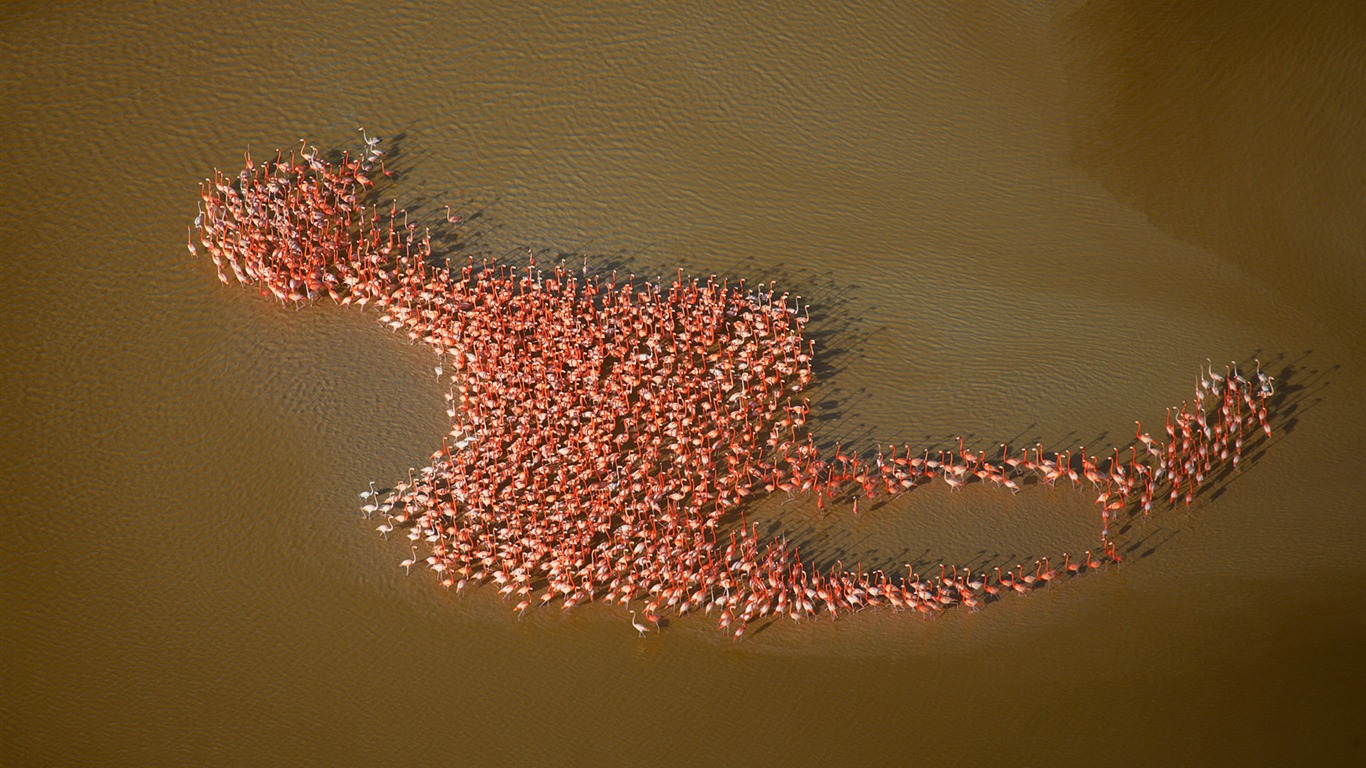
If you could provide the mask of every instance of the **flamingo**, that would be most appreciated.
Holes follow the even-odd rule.
[[[1133,444],[1128,468],[1115,450],[1104,470],[1082,447],[1079,476],[1068,453],[1044,459],[1041,444],[1016,456],[1002,443],[999,464],[957,440],[957,450],[914,459],[911,446],[866,455],[838,443],[832,454],[819,452],[808,429],[809,401],[794,405],[810,378],[814,343],[802,338],[802,304],[768,286],[684,279],[681,269],[671,284],[590,278],[586,271],[538,268],[532,251],[524,271],[492,260],[477,268],[433,267],[430,239],[394,203],[386,216],[363,204],[375,160],[387,177],[378,141],[361,131],[366,149],[329,164],[309,145],[259,166],[246,155],[238,176],[217,173],[202,186],[198,216],[187,234],[187,251],[197,255],[196,232],[225,282],[224,258],[239,282],[285,304],[306,305],[325,293],[341,304],[371,305],[386,328],[434,351],[438,379],[450,374],[446,396],[451,433],[429,465],[394,487],[382,503],[375,482],[360,497],[366,518],[383,511],[382,536],[402,526],[411,541],[425,540],[432,548],[431,565],[446,588],[492,578],[505,598],[517,592],[519,618],[533,602],[531,583],[542,574],[548,586],[540,602],[562,598],[564,608],[598,599],[628,603],[638,593],[650,601],[633,629],[659,628],[661,606],[680,615],[700,606],[722,608],[720,627],[740,639],[750,619],[777,612],[794,618],[890,605],[932,615],[956,602],[977,609],[979,592],[1022,591],[1102,562],[1091,555],[1056,569],[1043,557],[1032,574],[997,572],[994,584],[953,567],[932,584],[914,576],[901,587],[862,572],[809,573],[786,541],[765,544],[744,516],[743,500],[765,489],[793,498],[815,492],[818,510],[848,491],[857,515],[860,498],[897,495],[938,473],[954,491],[977,477],[1017,493],[1029,472],[1053,485],[1059,477],[1091,480],[1102,505],[1104,559],[1120,562],[1107,527],[1140,487],[1145,515],[1161,479],[1189,503],[1221,461],[1240,469],[1244,432],[1259,425],[1270,435],[1267,399],[1275,389],[1260,367],[1248,378],[1233,363],[1222,377],[1207,358],[1193,402],[1167,411],[1168,443],[1158,445],[1135,423],[1146,457]],[[725,548],[723,518],[738,507],[741,525]]]
[[[368,500],[368,503],[362,507],[362,511],[367,519],[378,509],[378,494],[375,484],[372,480],[370,483],[370,490],[360,493],[359,496],[362,500]]]
[[[640,623],[635,620],[636,613],[635,609],[630,611],[631,617],[631,625],[637,630],[639,637],[645,637],[649,630],[647,626]]]

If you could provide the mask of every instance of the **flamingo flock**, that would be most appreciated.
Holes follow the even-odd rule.
[[[434,351],[452,428],[427,465],[383,492],[374,484],[360,494],[366,515],[382,515],[379,533],[408,536],[413,554],[399,565],[429,568],[447,589],[492,582],[517,613],[557,603],[562,609],[597,600],[640,608],[631,612],[632,627],[643,635],[663,614],[714,613],[719,629],[741,639],[749,622],[781,614],[795,620],[880,607],[932,616],[959,604],[973,610],[1008,593],[1023,593],[1121,559],[1109,530],[1122,512],[1150,514],[1155,503],[1190,505],[1202,486],[1224,466],[1238,467],[1246,441],[1259,430],[1272,434],[1266,406],[1275,380],[1262,372],[1202,367],[1193,400],[1168,411],[1164,434],[1154,438],[1138,425],[1135,444],[1100,456],[1008,447],[915,452],[908,444],[867,453],[819,450],[807,425],[814,342],[804,339],[805,308],[773,286],[676,276],[666,285],[552,267],[540,270],[532,254],[524,267],[470,260],[457,270],[434,261],[430,242],[395,204],[379,206],[371,177],[390,175],[376,138],[366,137],[364,150],[331,163],[306,145],[258,164],[249,155],[235,177],[217,172],[201,186],[201,205],[186,244],[191,255],[206,251],[223,284],[239,284],[296,309],[322,299],[369,308],[381,323]],[[938,574],[812,568],[783,537],[766,540],[742,516],[746,499],[766,492],[809,497],[822,509],[896,496],[939,479],[955,489],[975,482],[1016,493],[1029,483],[1088,485],[1097,495],[1101,536],[1096,550],[986,574],[940,565]]]

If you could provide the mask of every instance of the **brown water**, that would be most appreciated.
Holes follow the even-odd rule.
[[[165,4],[150,8],[0,7],[0,283],[3,287],[3,624],[0,761],[7,765],[496,764],[1077,764],[1288,764],[1363,753],[1363,516],[1361,291],[1365,289],[1366,19],[1357,3],[1130,3],[787,10],[592,7],[574,11],[475,6]],[[320,307],[295,313],[217,283],[209,265],[187,261],[183,238],[202,176],[306,136],[322,147],[355,145],[360,125],[387,137],[405,176],[392,192],[428,224],[446,201],[478,214],[454,253],[519,254],[530,246],[665,275],[675,268],[776,281],[817,303],[823,436],[930,446],[961,434],[974,441],[1110,446],[1190,395],[1198,364],[1260,355],[1285,386],[1279,433],[1263,457],[1194,508],[1128,530],[1125,566],[936,621],[883,613],[767,627],[735,645],[694,619],[639,640],[622,612],[606,605],[514,617],[489,589],[460,598],[394,565],[407,551],[357,516],[356,491],[400,476],[438,446],[445,414],[425,356],[358,313]],[[1094,542],[1094,513],[1085,494],[922,490],[852,521],[773,502],[756,511],[845,561],[1011,562]]]

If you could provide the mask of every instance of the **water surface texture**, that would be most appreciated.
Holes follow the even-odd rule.
[[[1362,293],[1365,289],[1366,17],[1358,3],[1135,2],[976,6],[736,7],[302,4],[9,4],[0,9],[0,276],[3,326],[0,750],[6,764],[665,764],[1119,764],[1269,764],[1356,758],[1363,752],[1363,522]],[[440,226],[448,202],[470,220],[440,242],[449,254],[522,258],[528,248],[655,276],[685,271],[770,281],[811,301],[818,359],[814,426],[823,439],[947,448],[957,435],[982,448],[1003,441],[1060,449],[1127,444],[1136,418],[1158,430],[1166,407],[1190,398],[1201,363],[1260,358],[1284,388],[1275,439],[1214,493],[1127,531],[1125,564],[986,607],[933,619],[873,611],[838,621],[781,622],[729,643],[708,621],[682,619],[642,640],[615,605],[532,612],[519,621],[490,588],[458,596],[398,567],[407,540],[382,540],[358,512],[357,492],[424,464],[448,426],[429,355],[355,310],[321,306],[297,312],[221,284],[184,246],[201,178],[305,137],[322,148],[357,146],[361,126],[384,137],[402,177],[388,189],[421,225]],[[854,518],[770,499],[753,513],[845,562],[1018,562],[1095,545],[1096,516],[1087,493],[1034,487],[1018,495],[936,484]]]

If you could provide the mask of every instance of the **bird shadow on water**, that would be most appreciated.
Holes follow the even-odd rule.
[[[806,391],[813,405],[811,421],[814,426],[842,426],[838,443],[821,434],[812,437],[827,457],[840,442],[868,446],[877,425],[844,423],[850,408],[869,394],[841,382],[839,374],[859,359],[869,340],[886,329],[872,327],[867,319],[870,308],[859,302],[860,285],[841,282],[835,273],[782,265],[763,265],[752,259],[736,262],[722,274],[708,276],[764,298],[787,286],[799,311],[811,318],[803,336],[817,345],[812,364],[815,381]],[[584,248],[570,250],[538,249],[532,245],[508,247],[491,246],[500,227],[490,209],[498,202],[467,200],[451,208],[432,197],[418,197],[408,208],[409,222],[421,226],[431,235],[431,263],[447,267],[459,261],[521,267],[532,256],[543,270],[559,266],[588,278],[642,287],[647,282],[668,283],[678,274],[642,252],[593,253]],[[843,505],[817,519],[787,513],[779,503],[777,513],[757,514],[756,498],[725,514],[716,539],[723,542],[740,525],[753,525],[761,541],[783,540],[801,553],[807,572],[882,572],[888,575],[931,577],[946,564],[930,549],[897,544],[848,520],[826,525],[829,516],[845,514]],[[1303,414],[1318,406],[1329,383],[1329,372],[1310,366],[1311,350],[1292,360],[1284,353],[1259,362],[1259,350],[1237,365],[1246,372],[1258,366],[1276,376],[1276,389],[1267,402],[1272,438],[1257,430],[1250,431],[1239,469],[1222,463],[1193,496],[1196,501],[1215,501],[1243,474],[1259,465],[1272,445],[1295,431]],[[1133,502],[1120,512],[1111,539],[1119,553],[1139,559],[1150,558],[1178,536],[1192,511],[1160,503],[1147,515]],[[1071,452],[1072,445],[1104,446],[1110,438],[1105,431],[1085,439],[1073,431],[1045,449],[1032,425],[1006,441],[986,441],[972,434],[960,436],[985,453],[984,442],[1005,454],[1028,450],[1080,470],[1085,457]],[[952,564],[955,575],[966,569],[970,574],[1034,567],[1036,574],[1046,559],[1038,553],[980,548],[963,562]],[[916,450],[930,453],[959,450],[958,435],[925,435]],[[401,135],[391,141],[393,174],[402,174]],[[1088,554],[1086,567],[1060,571],[1061,578],[1095,569]],[[1021,478],[1024,494],[1041,484],[1036,475]],[[745,274],[761,273],[772,282],[741,282]],[[1120,454],[1139,449],[1134,439],[1117,447]],[[1096,465],[1104,468],[1115,461],[1106,450]],[[765,631],[773,622],[755,624],[750,636]],[[870,510],[882,509],[886,501],[870,500]],[[874,453],[870,448],[860,456],[870,462]],[[670,620],[660,617],[659,629],[667,628]]]
[[[1197,499],[1217,500],[1227,492],[1232,483],[1240,477],[1245,467],[1250,467],[1260,462],[1271,447],[1295,432],[1303,415],[1321,404],[1325,390],[1330,386],[1330,375],[1340,367],[1336,363],[1326,370],[1310,367],[1306,361],[1313,355],[1310,349],[1292,361],[1282,354],[1259,364],[1265,368],[1275,372],[1275,391],[1267,400],[1268,419],[1272,427],[1272,437],[1259,430],[1254,432],[1245,452],[1246,456],[1237,470],[1227,462],[1215,470],[1212,481],[1200,488],[1196,495]],[[1246,370],[1258,364],[1255,356],[1239,364],[1240,369]]]
[[[1283,352],[1263,361],[1258,350],[1237,364],[1238,370],[1249,371],[1259,366],[1266,371],[1274,371],[1275,392],[1267,398],[1268,421],[1273,433],[1269,437],[1259,428],[1253,429],[1245,443],[1244,455],[1237,469],[1230,462],[1223,462],[1197,491],[1189,508],[1182,503],[1155,503],[1150,515],[1145,516],[1139,507],[1132,505],[1124,510],[1115,537],[1121,552],[1128,556],[1145,559],[1155,554],[1166,544],[1177,537],[1199,512],[1202,502],[1212,502],[1222,498],[1244,474],[1263,462],[1271,449],[1295,431],[1302,416],[1322,403],[1324,391],[1331,385],[1331,373],[1339,369],[1338,363],[1323,369],[1311,366],[1312,350],[1307,350],[1294,359]]]
[[[737,259],[724,269],[708,272],[682,270],[665,255],[653,254],[653,244],[635,250],[593,251],[590,243],[572,249],[552,248],[528,242],[517,242],[496,214],[500,195],[481,198],[450,190],[401,197],[398,209],[418,237],[429,237],[428,266],[459,270],[462,266],[523,267],[533,257],[541,270],[559,266],[583,279],[631,285],[639,291],[648,283],[666,286],[681,274],[683,280],[711,278],[760,297],[785,296],[807,320],[802,338],[815,344],[811,365],[813,380],[802,393],[812,403],[812,418],[826,424],[841,424],[845,442],[867,442],[878,425],[863,423],[844,424],[852,407],[870,398],[866,389],[843,383],[839,374],[859,360],[870,339],[887,329],[872,326],[866,318],[874,307],[863,304],[861,284],[849,282],[837,271],[766,262],[752,256]],[[384,208],[410,171],[404,132],[383,140],[388,183],[368,190],[364,203]],[[344,155],[336,150],[327,157],[337,163]]]
[[[1270,437],[1256,426],[1247,431],[1240,465],[1236,470],[1228,460],[1220,464],[1199,488],[1189,509],[1179,500],[1171,506],[1159,498],[1147,516],[1136,501],[1121,511],[1110,535],[1116,551],[1127,559],[1149,559],[1181,535],[1186,525],[1200,510],[1201,502],[1218,500],[1246,472],[1255,471],[1276,444],[1294,432],[1302,416],[1320,404],[1337,365],[1324,369],[1311,365],[1312,350],[1293,358],[1283,353],[1259,361],[1260,349],[1234,365],[1241,371],[1250,372],[1258,368],[1275,376],[1275,392],[1267,398],[1268,421],[1273,431]],[[828,524],[832,515],[849,515],[845,504],[813,521],[810,516],[782,512],[785,502],[776,514],[754,514],[752,501],[726,519],[733,525],[739,524],[729,518],[748,515],[761,540],[780,540],[800,552],[807,570],[838,573],[846,571],[895,574],[934,581],[943,567],[973,574],[991,574],[996,568],[1037,573],[1044,555],[1040,553],[980,548],[962,561],[952,564],[929,548],[903,546],[887,540],[888,536],[863,530],[854,516]],[[1089,566],[1061,571],[1054,583],[1088,572]],[[1119,447],[1121,454],[1142,448],[1133,440]],[[926,436],[928,444],[951,442],[944,436]],[[1103,445],[1106,436],[1103,432],[1085,444]],[[1054,459],[1067,458],[1054,449],[1043,454]],[[1061,446],[1077,445],[1071,434],[1060,442]],[[1032,426],[1005,444],[1011,445],[1027,435]],[[995,603],[1001,596],[984,596],[983,604]],[[1071,466],[1078,469],[1081,456],[1071,456]],[[887,503],[885,499],[869,506],[874,511]],[[751,631],[754,636],[768,627],[767,623]],[[1088,554],[1071,562],[1091,560]],[[1022,493],[1040,484],[1035,480]]]
[[[812,419],[827,424],[843,424],[852,407],[869,399],[868,390],[843,383],[839,374],[861,358],[869,340],[886,329],[872,326],[867,318],[871,308],[860,303],[861,285],[843,281],[835,270],[819,270],[805,267],[763,263],[752,257],[737,260],[722,271],[695,272],[668,262],[666,256],[654,255],[650,245],[639,250],[593,251],[590,244],[571,249],[550,248],[531,243],[508,244],[510,239],[495,210],[500,198],[481,199],[452,197],[458,201],[452,205],[440,195],[420,195],[407,199],[408,220],[430,239],[429,265],[457,269],[469,264],[475,269],[525,266],[531,258],[542,271],[559,267],[575,277],[643,290],[647,284],[667,287],[675,279],[707,281],[711,279],[763,299],[783,297],[808,321],[801,336],[815,345],[811,365],[813,380],[802,393],[812,404]],[[843,425],[845,442],[868,441],[877,425],[854,423]],[[395,174],[401,177],[405,167],[399,163]]]

